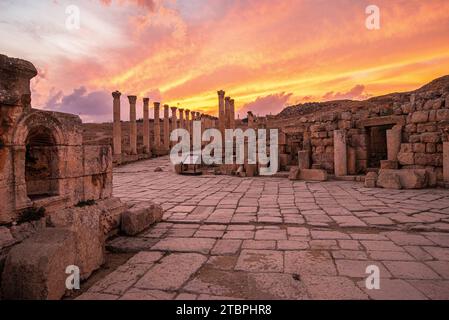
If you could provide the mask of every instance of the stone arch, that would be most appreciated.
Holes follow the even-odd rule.
[[[16,208],[21,208],[29,205],[29,201],[37,198],[44,197],[54,196],[59,194],[59,164],[60,160],[59,151],[59,146],[67,145],[67,139],[62,128],[60,121],[51,114],[53,113],[36,110],[24,116],[18,123],[14,131],[12,142],[14,146],[13,157],[13,162],[14,178],[16,189]]]
[[[48,129],[51,133],[55,145],[62,145],[66,144],[66,138],[63,131],[62,126],[59,120],[50,113],[42,111],[35,111],[28,114],[19,121],[14,132],[12,144],[18,146],[25,146],[29,133],[34,128],[40,127]]]

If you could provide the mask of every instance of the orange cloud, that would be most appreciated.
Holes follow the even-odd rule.
[[[262,97],[275,97],[281,92],[292,93],[287,102],[344,98],[362,99],[370,95],[413,89],[432,79],[449,73],[449,2],[442,0],[399,0],[395,1],[377,0],[381,16],[381,30],[371,31],[365,28],[365,8],[371,1],[338,1],[268,0],[162,1],[103,0],[99,2],[86,2],[90,12],[99,21],[95,24],[89,20],[89,29],[101,25],[117,31],[110,36],[107,47],[92,45],[96,33],[88,32],[61,39],[65,44],[69,45],[75,36],[87,44],[82,54],[64,55],[41,60],[40,67],[46,70],[45,79],[36,84],[41,96],[55,87],[67,94],[84,85],[88,91],[121,91],[142,96],[154,91],[166,103],[204,110],[212,114],[216,113],[217,100],[216,91],[222,88],[235,99],[237,108],[241,109]],[[25,44],[19,49],[30,55],[36,49]],[[279,105],[273,101],[271,112],[275,113]],[[47,50],[52,47],[43,37]],[[105,43],[103,37],[97,42]],[[269,105],[263,109],[270,111]]]

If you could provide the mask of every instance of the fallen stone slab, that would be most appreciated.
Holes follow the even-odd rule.
[[[376,172],[368,172],[365,178],[365,180],[364,184],[366,188],[375,188],[377,183],[378,175]]]
[[[326,171],[322,169],[302,169],[299,174],[299,178],[302,180],[317,181],[327,181],[328,177],[328,175]]]
[[[401,182],[399,176],[394,172],[388,172],[384,171],[379,174],[376,185],[383,188],[388,189],[396,189],[398,190],[402,188]]]
[[[397,170],[389,169],[381,169],[379,172],[379,177],[376,185],[386,188],[391,188],[398,189],[398,180],[400,185],[399,190],[400,188],[409,189],[419,189],[428,187],[428,172],[424,169],[401,169]]]
[[[71,231],[67,229],[57,228],[46,228],[12,248],[7,257],[2,275],[2,298],[8,300],[12,299],[31,300],[57,300],[64,296],[66,289],[66,278],[69,276],[65,273],[67,266],[75,265],[75,234]]]
[[[101,220],[102,212],[101,208],[96,205],[69,208],[62,210],[53,212],[48,218],[50,224],[55,227],[66,228],[72,231],[75,236],[75,263],[80,269],[80,276],[82,280],[87,279],[95,270],[99,269],[104,262],[105,248],[105,237],[102,226]]]
[[[145,201],[137,204],[133,206],[123,213],[121,219],[121,230],[124,234],[129,235],[135,235],[143,231],[153,224],[157,222],[161,221],[163,212],[162,211],[162,207],[149,201]]]

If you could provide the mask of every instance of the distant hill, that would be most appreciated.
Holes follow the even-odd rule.
[[[285,107],[279,114],[274,117],[279,118],[299,117],[304,115],[313,113],[333,110],[337,111],[339,110],[363,107],[371,105],[389,104],[396,101],[400,101],[414,93],[423,92],[436,92],[440,90],[449,91],[449,75],[447,75],[436,79],[416,90],[408,92],[398,93],[393,93],[368,99],[363,101],[345,100],[339,100],[323,102],[316,102],[306,103]]]

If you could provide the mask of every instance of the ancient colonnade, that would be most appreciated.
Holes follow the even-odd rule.
[[[150,139],[149,98],[143,98],[143,153],[149,155],[156,155],[156,156],[168,154],[175,142],[170,142],[170,131],[180,128],[186,129],[191,134],[193,131],[193,121],[201,121],[202,132],[207,129],[214,128],[219,128],[223,135],[226,128],[235,128],[235,111],[234,100],[229,97],[225,97],[225,91],[218,91],[219,113],[218,122],[216,118],[206,114],[181,108],[170,106],[166,104],[163,107],[162,131],[161,128],[160,115],[161,102],[153,102],[154,114],[154,119],[153,126],[154,138],[152,142]],[[115,157],[120,157],[122,154],[122,138],[121,115],[120,111],[121,107],[120,98],[122,94],[118,91],[112,92],[113,102],[113,152]],[[137,142],[137,129],[136,110],[137,96],[128,96],[130,116],[129,149],[131,155],[138,155]]]

